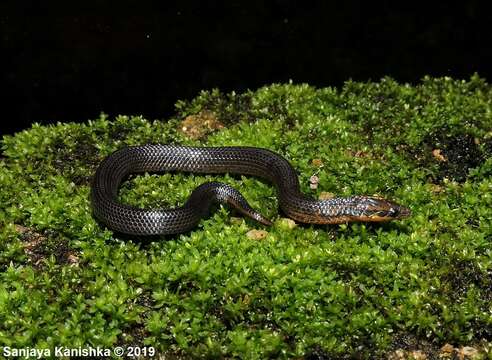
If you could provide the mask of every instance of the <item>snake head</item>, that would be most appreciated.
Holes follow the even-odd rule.
[[[388,200],[382,198],[366,196],[368,197],[358,197],[358,210],[359,210],[354,219],[355,221],[378,222],[383,222],[405,218],[411,216],[411,210],[408,208]]]

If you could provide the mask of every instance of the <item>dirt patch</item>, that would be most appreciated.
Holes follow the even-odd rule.
[[[113,140],[114,141],[118,141],[126,139],[129,135],[132,130],[130,126],[129,127],[127,123],[111,122],[110,123],[108,131],[108,138]]]
[[[176,116],[177,119],[182,119],[188,116],[196,116],[200,113],[213,113],[216,119],[219,119],[222,124],[227,127],[242,121],[247,122],[252,122],[256,120],[256,114],[253,105],[253,94],[249,91],[242,94],[231,93],[225,94],[217,90],[203,92],[197,99],[190,101],[181,101]]]
[[[492,131],[490,134],[489,132],[489,137],[485,140],[483,142],[483,153],[485,158],[487,158],[487,159],[492,157]]]
[[[423,339],[411,334],[400,333],[395,336],[391,350],[381,355],[377,356],[372,353],[356,352],[352,354],[340,355],[334,355],[325,351],[319,346],[312,347],[306,354],[304,358],[306,360],[350,359],[364,359],[369,358],[376,359],[399,360],[434,360],[453,359],[451,360],[481,359],[486,357],[485,355],[490,353],[490,344],[484,341],[471,345],[457,346],[447,343],[440,345],[429,340]]]
[[[335,357],[330,354],[326,352],[319,346],[315,346],[309,350],[306,354],[304,358],[306,360],[330,360],[336,358],[341,358],[339,357]]]
[[[465,296],[471,286],[473,286],[480,290],[484,299],[488,302],[492,301],[492,272],[490,271],[485,272],[479,269],[477,265],[470,261],[458,261],[452,265],[452,267],[446,275],[441,278],[442,282],[448,285],[450,298],[456,301],[460,298]]]
[[[216,114],[217,118],[220,119],[223,124],[227,126],[243,121],[250,122],[257,120],[253,111],[252,94],[248,92],[242,94],[228,93],[230,94],[216,93],[212,92],[203,106],[202,109],[207,111],[211,111]]]
[[[122,346],[126,348],[129,347],[138,347],[142,348],[146,346],[144,341],[149,337],[149,333],[146,328],[144,324],[141,324],[137,324],[124,330],[122,337],[127,338],[127,340],[123,340],[117,342],[116,346]]]
[[[449,130],[445,129],[441,129],[432,133],[425,137],[415,156],[422,167],[437,168],[432,180],[436,183],[440,182],[446,179],[458,182],[463,182],[468,178],[469,170],[478,167],[485,161],[485,157],[481,150],[478,142],[475,138],[468,134],[450,134]]]
[[[444,294],[455,302],[459,303],[466,298],[469,290],[476,289],[480,291],[480,299],[484,302],[480,309],[485,313],[489,312],[488,305],[492,300],[492,270],[482,270],[474,263],[470,261],[455,261],[448,270],[447,273],[441,276],[442,287]],[[476,338],[481,339],[492,340],[492,328],[482,319],[476,317],[469,320],[468,328],[472,329]]]
[[[187,137],[193,139],[202,139],[204,138],[213,132],[218,130],[224,128],[224,126],[219,120],[214,112],[206,110],[204,110],[195,115],[190,115],[185,118],[180,124],[179,130]]]
[[[410,359],[414,358],[421,359],[439,359],[439,357],[441,346],[427,339],[419,337],[410,333],[398,333],[393,338],[392,349],[388,354],[388,359]]]
[[[461,360],[470,359],[484,359],[486,354],[490,353],[490,344],[485,341],[470,345],[455,346],[451,344],[447,343],[441,345],[425,339],[420,338],[412,334],[404,334],[402,333],[395,336],[392,350],[383,358],[390,360],[405,360],[409,359],[422,360],[428,360],[457,359]]]
[[[99,162],[97,155],[98,151],[93,140],[89,136],[84,134],[71,139],[76,145],[75,149],[69,146],[68,147],[62,139],[56,140],[52,146],[52,150],[55,156],[52,162],[53,166],[56,170],[75,184],[78,185],[86,185],[90,183],[92,178],[93,173],[92,169],[95,169]]]
[[[39,269],[43,267],[44,261],[52,255],[54,255],[58,264],[63,265],[79,266],[79,259],[77,255],[68,245],[68,241],[59,237],[52,237],[53,234],[42,234],[22,225],[15,225],[16,231],[21,235],[20,239],[23,243],[24,251],[29,261],[34,267]]]

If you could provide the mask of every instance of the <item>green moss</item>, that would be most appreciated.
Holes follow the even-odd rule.
[[[387,77],[376,83],[347,82],[342,89],[316,89],[307,85],[276,84],[242,94],[223,94],[218,91],[203,92],[191,102],[177,102],[177,116],[165,122],[122,116],[110,121],[105,115],[85,124],[34,125],[31,129],[3,138],[0,168],[0,346],[22,347],[148,345],[167,355],[220,357],[285,358],[304,356],[379,356],[400,346],[405,335],[432,344],[437,349],[444,344],[465,345],[491,340],[492,262],[490,248],[492,234],[492,87],[475,75],[468,81],[426,78],[418,86],[402,85]],[[250,240],[245,233],[261,226],[248,219],[233,220],[229,209],[220,208],[190,233],[146,240],[116,235],[92,219],[88,194],[91,177],[100,161],[117,148],[144,143],[178,143],[208,146],[241,145],[265,147],[284,155],[299,171],[302,191],[316,198],[323,190],[341,195],[379,194],[411,207],[414,216],[404,221],[380,225],[299,226],[292,229],[277,220],[264,240]],[[133,176],[121,187],[120,200],[138,206],[156,207],[181,205],[198,184],[215,178],[237,187],[254,207],[275,220],[278,211],[275,190],[268,184],[256,178],[183,174]],[[178,131],[180,119],[204,110],[213,111],[228,127],[200,141],[190,141]],[[318,190],[309,189],[309,177],[316,173],[320,179]],[[22,234],[17,224],[29,229]]]

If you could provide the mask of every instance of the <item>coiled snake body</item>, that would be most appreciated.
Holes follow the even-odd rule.
[[[117,151],[105,159],[97,169],[92,186],[91,196],[94,215],[111,229],[127,234],[142,235],[174,234],[185,232],[195,227],[201,219],[207,214],[212,203],[216,202],[228,204],[242,213],[266,225],[271,225],[270,221],[252,208],[238,191],[228,185],[216,182],[205,183],[196,188],[183,206],[170,209],[142,209],[120,203],[117,199],[119,185],[130,173],[147,172],[180,171],[198,173],[231,173],[257,176],[268,180],[276,186],[280,207],[287,216],[302,223],[333,224],[354,221],[365,221],[382,222],[409,216],[410,210],[392,202],[379,198],[367,196],[338,197],[325,200],[316,200],[308,197],[301,193],[296,172],[286,159],[275,153],[266,149],[247,147],[229,147],[203,148],[168,145],[145,145],[125,148]]]

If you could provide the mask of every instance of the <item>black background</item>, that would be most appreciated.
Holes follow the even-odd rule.
[[[217,1],[106,2],[83,2],[80,8],[63,9],[63,3],[44,1],[33,3],[26,1],[0,5],[0,79],[1,105],[0,134],[12,133],[30,126],[31,122],[82,121],[98,117],[102,111],[112,116],[119,114],[141,114],[150,119],[163,119],[173,114],[175,102],[179,99],[191,99],[203,89],[218,88],[222,90],[239,92],[275,82],[306,82],[317,87],[342,85],[345,80],[376,81],[387,74],[400,82],[418,83],[424,75],[453,77],[467,80],[475,71],[490,82],[492,58],[492,18],[483,1],[467,1],[455,6],[444,2],[437,6],[428,3],[397,5],[393,2],[293,1],[282,0],[268,1]]]

